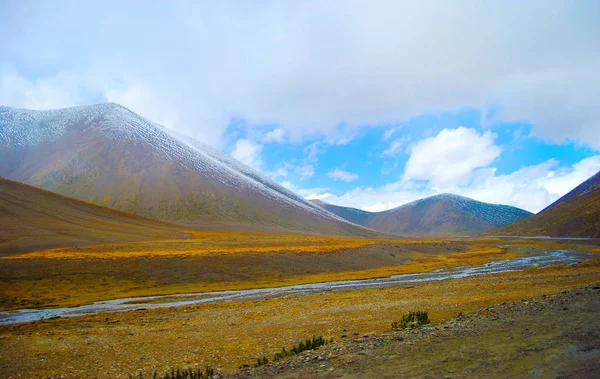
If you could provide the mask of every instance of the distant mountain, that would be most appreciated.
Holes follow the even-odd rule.
[[[177,226],[154,220],[148,219],[69,198],[20,183],[0,178],[0,255],[13,254],[47,248],[119,242],[125,242],[155,239],[176,239],[182,237]]]
[[[178,223],[222,227],[243,225],[327,234],[372,234],[372,232],[352,224],[315,205],[219,151],[190,138],[184,137],[146,119],[117,104],[104,104],[46,111],[37,111],[0,107],[0,176],[15,180],[67,196],[146,217]]]
[[[424,234],[477,233],[505,225],[533,214],[529,212],[512,206],[491,204],[452,194],[440,194],[434,196],[418,200],[387,211],[373,213],[351,208],[337,206],[325,203],[321,201],[315,202],[329,211],[354,222],[379,231],[398,234]]]
[[[346,207],[339,206],[327,203],[317,199],[309,200],[319,206],[338,216],[351,222],[360,225],[367,225],[370,218],[371,218],[374,213],[354,208]]]
[[[490,232],[496,235],[574,237],[600,238],[600,171],[593,176],[543,210],[535,215]]]

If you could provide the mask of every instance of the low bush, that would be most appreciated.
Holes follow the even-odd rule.
[[[192,370],[194,369],[172,369],[168,372],[161,376],[158,375],[156,371],[152,374],[152,379],[209,379],[213,377],[215,373],[213,369],[208,365],[204,370],[200,369]],[[129,375],[129,379],[144,379],[144,375],[140,372],[137,377],[136,377],[131,374]]]
[[[403,330],[409,328],[414,328],[429,324],[430,322],[427,311],[420,311],[412,312],[412,311],[407,314],[403,314],[401,321],[392,321],[392,330]]]
[[[257,367],[268,364],[269,362],[268,358],[265,356],[261,357],[263,358],[257,358],[257,364],[256,362],[255,367]]]
[[[273,361],[277,361],[290,356],[299,354],[305,351],[317,349],[318,347],[326,345],[333,342],[333,337],[329,341],[321,336],[313,336],[312,339],[308,339],[299,343],[300,344],[293,346],[289,351],[284,347],[282,350],[274,355]],[[268,358],[263,356],[262,358],[258,358],[255,367],[261,366],[269,363]]]

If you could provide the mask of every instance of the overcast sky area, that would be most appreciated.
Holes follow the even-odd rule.
[[[600,2],[596,0],[562,1],[267,1],[0,1],[0,104],[31,109],[50,109],[110,101],[121,104],[147,118],[219,148],[304,196],[378,212],[436,193],[451,192],[487,202],[508,204],[537,212],[600,170]]]

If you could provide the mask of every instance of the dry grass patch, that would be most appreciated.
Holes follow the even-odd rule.
[[[181,230],[179,234],[186,237],[179,239],[169,239],[85,246],[79,246],[48,249],[4,257],[0,259],[114,259],[148,257],[191,256],[199,256],[211,254],[238,254],[272,252],[313,253],[323,253],[347,249],[354,249],[379,244],[421,245],[446,243],[440,240],[426,239],[419,240],[411,239],[396,240],[392,239],[288,234],[273,234],[230,231]]]
[[[292,345],[310,335],[321,335],[338,340],[345,334],[350,338],[367,333],[388,331],[391,322],[410,310],[426,308],[433,323],[464,312],[476,311],[492,304],[560,292],[567,289],[600,282],[600,258],[573,266],[555,267],[408,286],[326,293],[296,297],[251,301],[208,304],[182,308],[126,312],[8,326],[0,326],[0,355],[6,363],[0,367],[0,377],[10,377],[22,372],[31,377],[44,377],[61,374],[66,378],[94,376],[109,378],[124,377],[127,373],[142,371],[146,374],[155,369],[161,372],[174,367],[202,367],[208,365],[226,371],[236,370],[241,364],[254,362],[258,356],[276,354],[282,347]]]
[[[51,249],[1,258],[9,259],[111,259],[176,256],[180,257],[189,256],[198,256],[212,254],[238,254],[272,252],[315,253],[321,253],[347,249],[354,249],[384,242],[380,239],[373,239],[342,237],[295,235],[277,235],[229,232],[200,232],[196,231],[191,233],[192,239],[165,240],[125,243]],[[392,241],[396,243],[411,244],[415,241]]]
[[[467,251],[455,253],[447,253],[442,244],[436,242],[435,246],[395,245],[374,245],[369,248],[349,249],[335,253],[318,252],[318,260],[314,259],[313,254],[303,252],[232,254],[221,255],[216,253],[192,257],[147,257],[120,259],[74,259],[66,260],[16,259],[6,260],[0,270],[4,278],[0,280],[0,309],[5,310],[59,306],[77,306],[101,300],[130,297],[258,288],[264,288],[322,282],[383,277],[399,274],[418,273],[459,266],[475,266],[496,260],[514,258],[517,254],[497,247],[480,245],[451,247]]]

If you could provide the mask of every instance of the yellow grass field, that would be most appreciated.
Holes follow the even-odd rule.
[[[478,265],[495,260],[513,258],[520,254],[491,244],[475,242],[468,243],[437,240],[391,240],[293,235],[273,235],[254,233],[215,232],[190,231],[191,239],[169,240],[51,249],[0,258],[0,310],[9,310],[32,307],[76,306],[100,300],[127,297],[271,287],[338,280],[363,279],[409,273],[423,272],[463,265]]]
[[[474,240],[408,239],[375,239],[295,235],[279,235],[245,232],[188,230],[185,239],[136,242],[43,250],[0,258],[0,310],[12,310],[26,308],[72,306],[116,298],[272,287],[330,281],[384,277],[397,274],[415,273],[459,266],[475,266],[496,260],[513,258],[523,254],[526,249],[561,248],[597,249],[598,248],[553,242],[519,240],[511,241],[511,249],[503,248],[507,241],[492,238]]]
[[[222,231],[205,231],[185,230],[181,232],[188,235],[189,239],[150,241],[61,248],[50,249],[4,257],[1,259],[110,259],[152,257],[171,257],[198,256],[212,254],[237,254],[271,252],[311,253],[323,253],[346,249],[353,249],[382,243],[405,244],[432,244],[440,241],[430,240],[389,240],[362,238],[284,234],[270,234]]]
[[[0,357],[10,365],[0,365],[0,377],[14,377],[21,373],[36,376],[62,375],[66,378],[89,376],[105,378],[123,377],[141,370],[211,365],[225,372],[230,372],[264,354],[270,354],[314,334],[337,339],[347,335],[387,331],[391,322],[407,310],[428,309],[434,322],[465,312],[474,311],[494,303],[559,292],[568,288],[600,282],[600,257],[572,266],[559,266],[493,275],[385,288],[334,292],[250,301],[226,302],[178,308],[136,311],[0,326]],[[72,306],[116,298],[269,287],[342,280],[384,277],[396,274],[416,273],[461,266],[477,266],[494,261],[513,258],[541,250],[572,248],[600,253],[597,247],[554,241],[483,239],[379,239],[222,231],[185,230],[182,238],[49,249],[5,256],[0,259],[0,310],[7,311],[26,308]]]
[[[163,372],[173,367],[198,367],[209,365],[225,372],[235,371],[241,364],[252,363],[261,355],[271,355],[285,346],[290,346],[312,335],[321,335],[339,340],[367,334],[389,331],[391,322],[408,310],[427,309],[434,324],[459,313],[475,311],[497,303],[556,293],[579,286],[600,282],[600,258],[573,266],[560,266],[494,275],[386,288],[324,293],[307,296],[250,301],[217,303],[178,308],[107,314],[70,319],[47,320],[30,324],[0,326],[0,356],[11,365],[4,365],[1,373],[2,377],[15,377],[19,373],[28,372],[29,376],[42,377],[60,374],[67,378],[76,378],[90,375],[101,378],[125,378],[130,373],[142,371],[147,375],[154,369]]]

